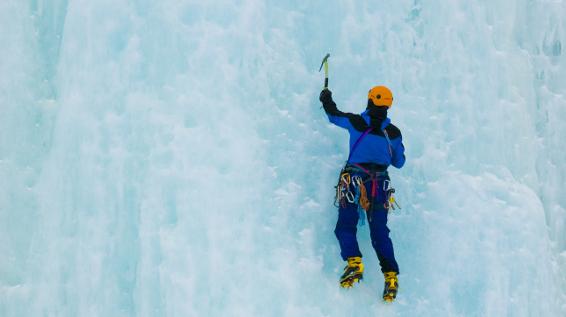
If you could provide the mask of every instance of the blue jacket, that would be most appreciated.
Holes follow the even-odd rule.
[[[323,106],[330,122],[349,131],[350,137],[349,141],[351,157],[348,163],[373,163],[387,166],[392,165],[397,168],[401,168],[405,162],[404,147],[400,130],[390,122],[386,115],[386,110],[378,109],[383,107],[369,106],[367,110],[360,114],[345,113],[337,109],[336,104],[331,100],[323,102]],[[352,148],[360,136],[371,127],[373,127],[372,131],[365,136],[360,142],[352,154]]]

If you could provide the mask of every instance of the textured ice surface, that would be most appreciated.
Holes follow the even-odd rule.
[[[0,2],[0,246],[0,316],[566,316],[566,130],[565,1],[422,1],[246,1],[4,0]],[[330,87],[343,111],[362,112],[367,90],[376,83],[391,86],[396,98],[390,117],[403,130],[407,153],[407,166],[391,172],[403,210],[390,216],[390,228],[401,270],[399,299],[393,306],[378,302],[383,283],[365,226],[360,228],[359,238],[367,268],[364,282],[351,291],[340,290],[337,281],[342,265],[333,232],[337,212],[332,205],[335,176],[347,155],[347,133],[328,124],[317,98],[323,81],[317,67],[325,53],[330,51]]]

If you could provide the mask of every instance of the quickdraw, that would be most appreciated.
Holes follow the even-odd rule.
[[[389,211],[391,210],[395,210],[396,205],[398,209],[401,209],[400,205],[397,202],[394,196],[395,190],[395,189],[390,186],[390,181],[385,179],[384,184],[384,190],[386,194],[386,200],[383,207]]]
[[[335,206],[337,207],[341,206],[344,207],[346,206],[346,202],[350,203],[357,204],[363,209],[367,212],[370,210],[370,201],[368,198],[368,194],[362,177],[357,175],[351,176],[351,174],[347,172],[342,172],[340,176],[339,181],[336,187]]]
[[[335,206],[340,206],[345,207],[346,201],[350,203],[356,203],[356,195],[351,191],[350,186],[352,183],[352,179],[350,173],[342,171],[340,175],[339,181],[336,187]]]

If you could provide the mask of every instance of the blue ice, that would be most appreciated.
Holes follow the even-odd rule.
[[[563,48],[566,42],[566,2],[519,0],[284,1],[106,0],[2,0],[0,12],[0,316],[566,316],[566,62]],[[363,283],[348,291],[339,288],[337,280],[343,266],[333,231],[337,214],[332,202],[337,174],[347,156],[347,133],[329,124],[317,99],[323,79],[317,68],[325,53],[330,52],[330,88],[342,111],[363,112],[367,90],[378,83],[390,86],[396,98],[389,117],[401,128],[407,151],[406,167],[390,171],[402,209],[390,214],[391,233],[401,270],[399,300],[390,306],[380,302],[383,279],[370,243],[367,226],[360,227],[359,238],[367,269]]]

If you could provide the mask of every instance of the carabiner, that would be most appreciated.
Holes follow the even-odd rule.
[[[383,186],[383,191],[386,192],[389,190],[390,186],[390,181],[386,179],[385,181],[384,179]]]
[[[363,183],[362,177],[358,176],[356,176],[352,177],[352,179],[353,185],[358,187],[362,185]]]
[[[355,202],[355,198],[354,194],[350,191],[347,191],[345,195],[348,202],[353,203]]]
[[[342,182],[346,184],[346,185],[350,185],[351,181],[351,178],[349,173],[345,173],[341,175],[341,178]]]

